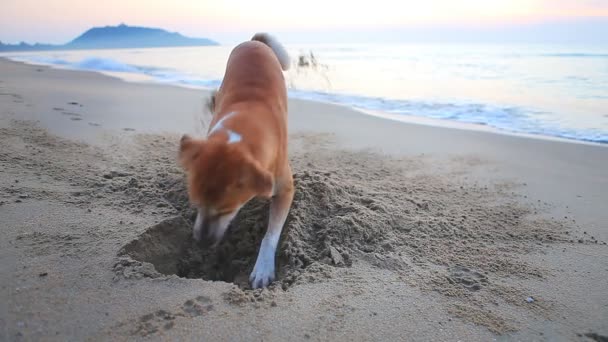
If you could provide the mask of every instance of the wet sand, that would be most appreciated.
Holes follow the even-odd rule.
[[[210,117],[204,110],[207,92],[157,85],[127,83],[95,73],[51,69],[0,60],[0,218],[2,227],[0,324],[4,340],[402,340],[599,340],[608,335],[608,283],[608,209],[608,147],[528,138],[491,133],[393,122],[337,106],[303,101],[290,101],[290,153],[296,181],[296,195],[280,245],[277,265],[279,278],[269,289],[252,291],[246,285],[267,220],[267,202],[253,201],[238,215],[224,242],[211,251],[192,243],[189,233],[193,212],[187,203],[182,173],[176,162],[177,144],[181,133],[202,134]]]

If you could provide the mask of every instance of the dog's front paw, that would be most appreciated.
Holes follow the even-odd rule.
[[[267,287],[271,282],[275,280],[275,271],[273,263],[261,262],[263,263],[256,263],[252,272],[249,279],[252,288],[254,289]]]

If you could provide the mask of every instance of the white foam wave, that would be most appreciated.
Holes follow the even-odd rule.
[[[135,73],[142,72],[137,67],[122,63],[111,59],[105,58],[94,57],[84,58],[83,60],[73,64],[73,66],[79,69],[93,70],[100,71],[123,72],[130,72]]]

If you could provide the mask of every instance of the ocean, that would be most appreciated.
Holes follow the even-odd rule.
[[[369,44],[363,45],[325,44],[321,45],[287,45],[293,60],[297,63],[297,56],[315,54],[316,67],[294,67],[285,74],[290,97],[334,103],[359,109],[372,115],[377,115],[396,120],[445,124],[458,124],[507,132],[562,138],[595,143],[608,143],[608,46],[598,46],[456,44]],[[100,71],[131,81],[159,82],[189,87],[218,88],[224,72],[227,58],[233,46],[211,46],[205,47],[60,51],[7,53],[0,54],[11,59],[34,64],[43,64],[64,68]]]

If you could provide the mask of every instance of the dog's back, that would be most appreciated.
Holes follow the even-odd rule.
[[[273,102],[266,105],[276,106],[277,102],[282,106],[281,111],[286,112],[286,88],[282,71],[289,68],[289,57],[284,48],[270,35],[263,33],[258,33],[249,41],[242,43],[233,49],[228,61],[225,75],[221,87],[216,95],[214,112],[223,113],[222,104],[232,104],[244,101],[265,102]]]
[[[222,83],[213,100],[213,110],[215,114],[210,125],[212,127],[225,116],[234,112],[244,113],[238,119],[234,120],[235,130],[245,132],[250,137],[244,137],[243,143],[252,142],[251,150],[264,166],[271,169],[285,162],[287,141],[287,91],[282,70],[288,69],[290,61],[286,51],[272,36],[264,33],[258,33],[249,41],[242,43],[234,48],[228,60],[225,75]]]

